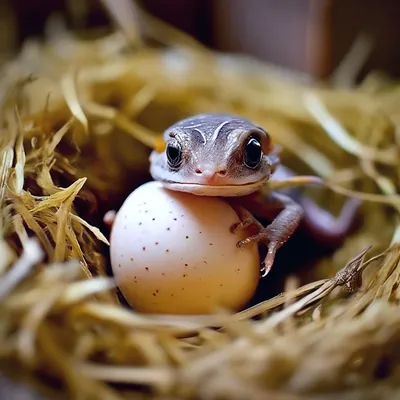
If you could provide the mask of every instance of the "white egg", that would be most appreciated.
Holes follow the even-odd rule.
[[[244,230],[234,233],[230,233],[230,226],[239,220],[237,214],[227,202],[221,198],[200,196],[164,189],[160,183],[151,181],[141,186],[129,195],[118,212],[112,228],[110,243],[110,252],[112,268],[117,284],[128,303],[138,311],[146,313],[198,314],[213,312],[218,306],[235,311],[244,306],[252,297],[258,284],[260,263],[258,250],[255,244],[239,248],[235,246],[237,242],[250,234]]]

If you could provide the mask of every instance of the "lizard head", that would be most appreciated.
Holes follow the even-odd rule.
[[[252,193],[260,188],[271,176],[280,161],[272,147],[270,137],[266,131],[246,119],[224,114],[200,114],[180,121],[166,129],[163,135],[166,145],[165,150],[161,152],[154,150],[150,157],[150,172],[154,180],[160,181],[168,189],[209,196],[240,196]]]

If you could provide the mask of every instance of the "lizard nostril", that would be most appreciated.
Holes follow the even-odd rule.
[[[225,176],[227,172],[226,170],[222,170],[217,173],[221,176]]]
[[[202,174],[202,171],[199,169],[197,169],[195,170],[196,174]]]

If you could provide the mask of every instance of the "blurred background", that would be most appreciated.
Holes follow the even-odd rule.
[[[371,70],[380,70],[395,76],[400,76],[400,52],[398,45],[400,34],[400,0],[394,0],[237,0],[142,0],[137,3],[154,16],[188,33],[204,44],[216,50],[240,53],[253,56],[261,60],[308,74],[315,78],[324,79],[333,72],[360,34],[367,38],[372,49],[361,75]],[[47,19],[55,13],[61,13],[65,16],[70,27],[76,29],[91,27],[101,28],[109,26],[109,19],[99,0],[0,0],[0,49],[2,61],[17,50],[21,43],[28,37],[42,35]]]

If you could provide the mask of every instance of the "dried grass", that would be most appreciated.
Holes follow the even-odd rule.
[[[1,85],[1,196],[0,367],[16,377],[24,377],[74,399],[198,398],[205,399],[269,399],[338,398],[344,399],[397,398],[400,379],[399,248],[400,86],[373,73],[357,87],[341,88],[298,79],[267,66],[237,57],[214,54],[179,33],[150,19],[150,33],[168,48],[156,49],[134,40],[130,43],[118,32],[96,39],[84,40],[65,31],[52,32],[46,43],[27,42],[18,57],[3,70]],[[321,279],[301,287],[289,279],[286,292],[234,315],[222,314],[192,317],[142,315],[119,305],[113,280],[107,275],[107,238],[102,234],[101,216],[111,207],[117,207],[132,189],[147,179],[149,149],[162,145],[159,136],[163,129],[183,116],[215,110],[245,115],[265,127],[283,148],[283,162],[302,173],[314,173],[326,179],[330,190],[319,191],[319,201],[336,210],[343,198],[333,192],[356,195],[366,201],[361,209],[363,225],[331,256],[321,258],[312,268]],[[340,288],[358,274],[363,274],[363,286],[355,293],[346,297]]]

